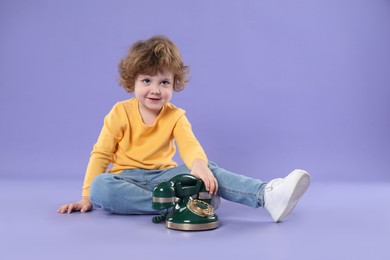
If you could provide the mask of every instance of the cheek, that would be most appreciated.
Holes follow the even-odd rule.
[[[139,87],[135,87],[134,91],[134,95],[137,96],[139,96],[140,97],[145,95],[145,90],[141,87],[137,86]]]
[[[162,94],[164,99],[169,99],[167,100],[171,99],[172,95],[172,90],[164,90]]]

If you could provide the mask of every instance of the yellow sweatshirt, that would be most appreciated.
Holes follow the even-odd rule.
[[[206,155],[200,144],[194,135],[190,124],[185,115],[185,111],[176,107],[170,103],[166,104],[162,109],[154,124],[150,126],[144,124],[138,108],[138,100],[135,98],[116,103],[104,120],[104,125],[97,141],[92,150],[84,181],[82,196],[90,196],[90,185],[93,179],[99,174],[106,172],[110,162],[112,166],[108,172],[117,174],[126,169],[142,168],[143,169],[165,169],[178,166],[173,160],[176,149],[174,142],[175,141],[178,147],[181,158],[187,167],[191,170],[192,162],[196,159],[201,159],[208,162]]]

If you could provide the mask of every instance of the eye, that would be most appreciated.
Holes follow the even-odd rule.
[[[142,79],[142,81],[145,85],[149,85],[151,82],[151,80],[149,79]]]
[[[165,80],[160,83],[160,84],[166,87],[168,87],[170,84],[170,82],[166,80]]]

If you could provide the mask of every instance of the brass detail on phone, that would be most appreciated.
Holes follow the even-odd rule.
[[[178,198],[172,197],[167,198],[163,197],[153,197],[152,201],[154,202],[152,203],[168,203],[172,202],[174,203],[178,201]]]
[[[206,202],[196,199],[190,199],[187,204],[187,208],[192,212],[197,215],[203,217],[209,217],[214,216],[214,210],[212,206]]]
[[[203,224],[182,224],[178,223],[168,222],[166,224],[167,227],[173,229],[187,231],[196,231],[209,230],[218,228],[219,224],[219,222],[215,221],[217,222],[211,222]]]

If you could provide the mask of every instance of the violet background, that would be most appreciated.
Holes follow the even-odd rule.
[[[114,103],[131,97],[117,84],[117,63],[134,41],[162,33],[171,38],[180,49],[185,62],[191,67],[191,80],[185,90],[174,95],[172,102],[186,110],[194,131],[210,158],[224,168],[264,180],[285,175],[294,168],[304,168],[311,172],[314,181],[389,181],[390,159],[390,0],[371,0],[231,1],[214,0],[208,1],[121,1],[0,0],[0,178],[49,179],[73,178],[82,181],[91,149],[100,131],[104,117]]]

